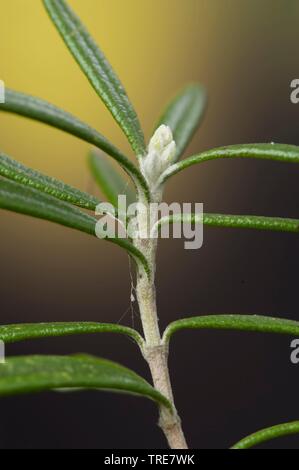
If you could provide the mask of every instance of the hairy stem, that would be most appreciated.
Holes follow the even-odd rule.
[[[163,394],[173,404],[173,411],[169,411],[166,407],[161,407],[159,424],[167,439],[170,448],[175,449],[187,449],[187,445],[181,425],[181,422],[175,407],[168,366],[168,347],[162,343],[158,322],[155,281],[156,259],[157,241],[149,238],[141,238],[135,241],[135,243],[148,259],[151,271],[150,279],[145,272],[138,272],[136,289],[142,323],[145,337],[144,356],[149,366],[155,388]],[[138,220],[139,234],[144,233],[148,229],[149,217],[148,204],[143,201],[143,205],[138,212]]]
[[[146,348],[144,354],[150,368],[155,388],[161,392],[173,405],[173,410],[171,413],[166,407],[161,407],[160,414],[159,425],[167,439],[170,449],[186,449],[188,448],[182,428],[180,418],[175,407],[174,400],[169,373],[168,362],[168,350],[164,345],[160,345],[153,348]]]

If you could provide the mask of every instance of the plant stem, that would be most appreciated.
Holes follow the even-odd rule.
[[[161,407],[159,424],[167,439],[170,448],[175,449],[188,449],[181,425],[181,421],[175,407],[168,366],[168,346],[162,343],[158,322],[155,281],[156,262],[157,240],[148,238],[143,238],[135,241],[139,249],[144,253],[148,260],[151,270],[151,278],[144,272],[138,272],[136,289],[140,312],[145,338],[145,344],[143,352],[145,358],[149,366],[155,388],[163,394],[170,401],[173,406],[172,412],[165,407]],[[141,208],[138,212],[138,219],[139,233],[146,229],[148,221],[148,204],[143,201],[143,207],[146,211]]]
[[[168,362],[168,350],[163,344],[154,348],[146,349],[145,353],[145,357],[149,365],[155,387],[158,390],[165,396],[166,396],[173,406],[173,411],[169,411],[166,407],[161,407],[160,414],[159,425],[167,439],[170,449],[186,449],[188,448],[182,428],[180,418],[175,407],[174,400],[169,373]]]

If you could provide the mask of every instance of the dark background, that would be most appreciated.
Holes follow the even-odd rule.
[[[254,1],[244,0],[218,1],[188,0],[175,3],[178,13],[185,12],[180,29],[172,33],[179,45],[192,28],[190,57],[177,46],[160,53],[166,70],[168,57],[174,78],[169,87],[160,76],[163,87],[171,94],[188,80],[201,80],[209,89],[210,105],[205,122],[188,151],[188,156],[198,150],[234,143],[275,142],[299,144],[299,107],[290,103],[290,82],[299,75],[298,43],[299,1]],[[227,448],[243,437],[265,427],[299,418],[299,367],[290,363],[290,338],[252,333],[187,331],[176,334],[171,342],[170,365],[177,407],[180,413],[188,442],[192,448],[218,449]],[[117,248],[64,228],[21,216],[2,212],[0,253],[1,271],[0,293],[1,305],[1,323],[86,320],[118,322],[131,326],[130,301],[130,286],[127,256]],[[184,251],[182,241],[162,241],[159,250],[157,285],[161,329],[175,319],[192,315],[232,313],[273,315],[298,320],[298,259],[299,239],[298,235],[223,229],[204,229],[204,247],[198,252]],[[156,425],[158,417],[155,405],[143,399],[105,393],[86,392],[77,394],[47,394],[3,399],[0,403],[0,449],[33,448],[83,449],[166,448],[166,441]],[[238,160],[210,162],[188,170],[171,180],[167,192],[168,201],[204,202],[206,212],[299,217],[299,165]],[[150,379],[147,368],[135,345],[127,339],[110,334],[36,341],[8,346],[7,354],[64,354],[85,352],[118,361]],[[11,117],[1,117],[0,130],[3,150],[27,164],[37,163],[44,141],[46,159],[53,155],[55,166],[51,174],[60,177],[59,164],[65,159],[70,165],[73,155],[68,145],[82,145],[41,126]],[[167,96],[162,97],[157,72],[153,71],[152,87],[145,94],[157,95],[151,108],[146,100],[148,115],[143,108],[143,96],[139,88],[134,97],[134,80],[130,78],[132,71],[123,78],[140,111],[148,137],[156,112],[157,100],[167,101]],[[87,171],[81,179],[82,160],[75,163],[70,173],[64,168],[67,181],[85,189]],[[268,444],[264,448],[298,448],[299,437],[290,437]],[[11,60],[16,70],[22,57],[22,43]],[[63,49],[53,30],[45,30],[59,51]],[[185,65],[180,62],[177,82],[176,53],[188,56]],[[48,93],[47,87],[35,93],[48,98],[55,94],[53,83]],[[146,53],[151,50],[150,32],[145,30]],[[91,16],[96,2],[88,0],[87,4]],[[148,0],[143,0],[135,15],[140,15]],[[47,66],[36,57],[36,66],[43,70]],[[18,0],[13,0],[13,13],[17,15]],[[147,80],[150,72],[146,68],[140,72]],[[7,77],[13,76],[7,59]],[[80,14],[80,2],[72,2]],[[160,17],[156,34],[163,28]],[[134,324],[140,328],[137,311]],[[129,1],[127,15],[134,8]],[[28,27],[24,18],[24,38]],[[75,65],[71,72],[80,75]],[[65,84],[66,96],[72,93]],[[7,19],[14,25],[13,14]],[[162,34],[167,35],[168,21]],[[90,122],[95,118],[90,108]],[[133,54],[127,60],[134,64]],[[110,7],[105,1],[106,14]],[[9,40],[4,47],[9,50]]]

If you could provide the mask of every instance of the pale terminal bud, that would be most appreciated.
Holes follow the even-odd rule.
[[[174,161],[176,154],[176,145],[170,127],[162,124],[156,131],[150,141],[147,155],[142,162],[142,170],[145,177],[151,188],[155,187],[156,184],[162,174]]]

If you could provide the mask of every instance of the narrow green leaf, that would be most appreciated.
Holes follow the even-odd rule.
[[[96,219],[65,202],[31,188],[20,185],[12,181],[0,179],[0,208],[46,220],[78,230],[94,236],[96,236],[95,229],[97,221]],[[147,260],[141,252],[131,243],[127,239],[113,238],[106,238],[106,240],[123,248],[131,255],[138,265],[143,267],[148,276],[150,276],[150,272]]]
[[[163,124],[167,125],[171,128],[177,147],[176,161],[179,160],[192,138],[195,132],[198,128],[203,118],[207,103],[207,97],[206,92],[202,85],[198,84],[191,84],[184,88],[169,104],[160,118],[156,128]]]
[[[249,436],[242,440],[238,443],[233,446],[232,449],[237,450],[245,450],[264,443],[278,438],[292,435],[299,434],[299,421],[295,421],[293,422],[287,423],[275,426],[261,430],[256,433]]]
[[[138,169],[129,159],[104,137],[98,132],[91,127],[70,114],[43,100],[35,97],[7,89],[5,99],[5,103],[0,105],[0,111],[12,113],[47,124],[55,128],[66,132],[77,137],[82,140],[91,144],[102,150],[116,160],[133,180],[138,187],[142,188],[148,197],[149,190],[144,178]]]
[[[171,336],[177,331],[185,329],[202,329],[225,330],[231,330],[266,333],[281,334],[295,336],[299,336],[299,322],[285,319],[254,315],[211,315],[207,316],[202,316],[183,319],[176,321],[170,324],[165,331],[163,337],[164,342],[168,342]]]
[[[13,180],[19,184],[33,188],[54,197],[85,209],[94,210],[101,201],[93,196],[72,187],[54,178],[45,175],[37,171],[31,169],[14,160],[0,152],[0,176]]]
[[[269,160],[293,163],[299,163],[299,147],[297,146],[282,144],[244,144],[240,145],[236,145],[209,150],[194,156],[188,158],[180,162],[175,164],[168,168],[161,178],[162,183],[172,176],[181,171],[193,165],[216,159],[245,158]]]
[[[166,224],[172,224],[185,222],[190,223],[201,223],[206,226],[224,228],[236,228],[283,232],[288,232],[299,233],[299,219],[293,219],[273,217],[269,217],[245,215],[235,215],[213,214],[190,214],[180,215],[176,215],[162,218],[156,223],[160,227]]]
[[[54,222],[95,236],[95,227],[96,219],[65,202],[57,199],[47,194],[41,193],[35,189],[23,186],[8,180],[0,180],[0,208]]]
[[[64,0],[42,0],[50,17],[68,48],[97,93],[113,116],[127,137],[136,155],[141,156],[145,154],[145,147],[144,138],[137,115],[129,99],[123,86],[104,55],[92,38],[80,20]]]
[[[139,346],[143,346],[143,339],[137,331],[131,328],[115,324],[88,322],[70,322],[66,323],[50,323],[26,324],[4,325],[0,326],[0,340],[7,344],[14,343],[31,339],[35,339],[51,337],[58,337],[74,335],[105,333],[112,333],[125,335],[134,339]]]
[[[79,388],[114,391],[143,396],[169,408],[172,408],[167,399],[163,396],[141,377],[132,371],[113,362],[98,358],[87,356],[30,356],[9,358],[5,364],[0,367],[0,396],[14,395],[28,393],[33,393],[62,388],[75,389]]]
[[[6,89],[5,103],[0,105],[0,111],[12,113],[41,122],[73,135],[89,143],[98,147],[121,163],[126,161],[126,157],[117,149],[102,135],[87,124],[81,121],[69,113],[51,104],[44,100],[22,93],[12,90]]]
[[[128,182],[126,182],[114,168],[104,155],[103,155],[98,151],[92,151],[88,157],[88,162],[90,170],[99,187],[110,203],[117,207],[118,205],[118,195],[125,195],[127,198],[127,204],[129,205],[136,202],[136,194],[132,190]]]
[[[239,228],[263,230],[269,231],[288,232],[299,232],[299,220],[297,219],[280,218],[276,217],[248,216],[231,215],[215,214],[205,214],[203,219],[203,223],[207,226],[216,227]]]

